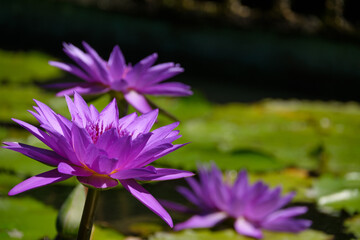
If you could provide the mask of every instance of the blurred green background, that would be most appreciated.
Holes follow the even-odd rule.
[[[196,165],[201,162],[215,162],[221,169],[230,171],[249,170],[252,180],[262,179],[272,186],[283,185],[284,192],[297,191],[294,204],[304,204],[311,210],[304,216],[314,221],[312,229],[297,235],[273,233],[266,233],[266,239],[332,239],[341,240],[360,238],[360,148],[360,110],[358,88],[360,80],[360,59],[358,1],[344,0],[291,1],[229,0],[139,0],[135,1],[65,0],[15,0],[0,2],[0,26],[2,30],[0,41],[0,79],[1,83],[0,140],[5,141],[16,141],[42,146],[36,139],[12,122],[11,117],[37,124],[27,111],[33,107],[35,98],[51,106],[55,111],[69,116],[64,99],[54,97],[56,91],[45,88],[46,84],[62,81],[75,81],[75,78],[48,65],[49,59],[69,62],[62,50],[61,42],[70,42],[79,46],[82,40],[87,41],[106,59],[115,44],[120,46],[128,62],[134,63],[152,52],[159,52],[159,62],[173,61],[180,63],[186,71],[173,79],[191,85],[196,93],[192,97],[178,99],[150,97],[153,101],[180,119],[181,143],[191,141],[189,145],[157,161],[157,166],[178,168],[196,171]],[[49,168],[12,151],[0,149],[0,239],[52,239],[56,236],[55,221],[57,211],[75,185],[74,179],[12,197],[6,196],[9,189],[27,177]],[[103,193],[97,213],[95,239],[122,239],[130,236],[154,240],[167,239],[248,239],[236,235],[230,226],[225,229],[173,232],[154,214],[140,204],[120,187]],[[157,198],[185,201],[173,188],[185,182],[179,181],[146,184],[146,188]],[[105,96],[92,102],[101,109],[108,103],[109,98]],[[187,217],[173,212],[174,222],[183,221]],[[161,116],[157,126],[171,123],[168,118]]]

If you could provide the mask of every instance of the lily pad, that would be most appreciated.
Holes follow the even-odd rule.
[[[347,231],[355,235],[356,239],[359,239],[360,237],[360,215],[356,215],[350,218],[345,221],[345,226],[347,227]]]
[[[33,81],[44,81],[61,76],[63,73],[58,69],[49,65],[48,61],[54,58],[50,56],[41,52],[34,51],[24,52],[19,51],[15,52],[0,50],[0,81],[8,81],[11,83],[29,83]]]
[[[56,214],[55,210],[31,198],[0,197],[0,216],[1,214],[0,223],[1,229],[0,234],[0,238],[5,240],[8,239],[14,239],[18,238],[23,239],[39,239],[46,236],[52,238],[56,236],[55,224]]]
[[[314,184],[313,194],[314,194],[317,200],[319,206],[324,207],[330,208],[335,210],[339,210],[344,209],[351,213],[360,211],[360,173],[358,172],[347,173],[344,177],[336,177],[328,175],[323,176],[315,181]]]
[[[215,231],[205,230],[186,230],[181,232],[169,233],[161,232],[157,233],[149,238],[149,240],[184,240],[182,239],[191,240],[206,240],[210,239],[215,240],[251,240],[254,238],[245,237],[238,234],[232,230]],[[298,234],[284,233],[275,233],[265,232],[264,239],[269,240],[304,240],[302,239],[311,240],[329,240],[333,237],[320,232],[312,230],[308,230]]]
[[[281,186],[284,194],[294,191],[297,193],[292,201],[299,201],[303,202],[308,201],[308,202],[313,200],[309,196],[308,192],[311,187],[313,182],[313,178],[309,176],[307,171],[299,169],[284,169],[286,170],[265,173],[261,174],[250,174],[250,179],[253,181],[263,180],[267,184],[272,187]]]
[[[39,239],[45,237],[52,239],[56,236],[55,222],[57,214],[57,211],[31,198],[27,197],[15,198],[17,197],[0,197],[0,216],[1,214],[0,223],[0,238],[5,240],[9,239],[26,239],[30,240],[35,239]],[[96,239],[118,240],[124,238],[124,236],[112,229],[96,226],[93,234],[93,238]]]
[[[269,100],[254,104],[246,104],[234,103],[218,105],[204,106],[209,111],[198,116],[194,115],[188,117],[186,121],[182,122],[178,128],[183,136],[178,142],[192,141],[185,151],[177,151],[159,161],[159,164],[170,165],[193,170],[197,164],[193,162],[214,160],[222,169],[238,169],[245,167],[251,170],[262,171],[293,167],[303,168],[320,174],[328,172],[335,173],[345,173],[349,171],[360,170],[360,161],[355,156],[360,156],[360,150],[356,147],[360,142],[360,106],[353,103],[334,103],[299,101],[282,101]],[[179,102],[173,110],[174,115],[182,116],[182,112],[192,111],[191,104],[182,106]],[[185,101],[177,99],[172,101]]]

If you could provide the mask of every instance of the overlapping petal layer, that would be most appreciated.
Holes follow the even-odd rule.
[[[193,94],[189,86],[178,82],[162,82],[184,71],[179,65],[171,62],[158,64],[153,66],[158,57],[156,53],[150,55],[133,66],[126,64],[125,59],[119,47],[115,46],[108,61],[103,60],[94,49],[84,41],[85,52],[71,44],[64,43],[64,52],[78,65],[69,64],[50,60],[49,64],[72,74],[84,80],[85,82],[70,85],[67,83],[61,84],[57,84],[56,87],[66,89],[58,93],[59,96],[70,95],[75,91],[81,94],[98,94],[110,91],[122,92],[126,101],[139,111],[143,113],[149,112],[152,109],[143,94],[153,95],[176,96],[188,96]]]
[[[227,218],[233,219],[235,230],[240,234],[260,239],[263,235],[261,230],[264,229],[272,231],[297,232],[307,229],[312,223],[308,220],[294,218],[299,215],[303,214],[307,211],[307,207],[292,207],[285,209],[280,209],[288,204],[294,196],[294,192],[285,196],[281,196],[281,188],[270,189],[266,184],[261,181],[256,182],[252,185],[249,184],[246,171],[240,171],[237,177],[233,184],[224,180],[221,171],[214,165],[209,169],[202,167],[199,168],[199,182],[193,178],[186,178],[190,188],[183,187],[179,187],[178,190],[184,197],[197,207],[195,210],[181,205],[165,202],[168,207],[185,212],[197,212],[195,215],[185,222],[175,225],[175,229],[179,230],[187,228],[198,228],[211,227]]]
[[[35,112],[30,111],[35,118],[39,121],[41,129],[19,120],[13,120],[30,132],[51,149],[49,150],[14,142],[6,142],[4,147],[18,152],[45,164],[55,167],[54,169],[30,178],[17,185],[8,194],[14,195],[28,190],[64,180],[74,176],[82,183],[90,187],[106,189],[117,186],[120,182],[132,194],[172,226],[171,218],[156,200],[138,184],[135,180],[166,180],[192,176],[191,172],[173,169],[156,168],[149,165],[157,159],[183,146],[184,144],[172,145],[173,141],[180,137],[177,130],[173,130],[179,123],[175,123],[150,131],[157,118],[158,110],[154,110],[138,117],[135,112],[120,119],[115,99],[100,112],[92,105],[88,106],[79,93],[74,93],[74,100],[65,96],[72,119],[70,120],[56,113],[46,105],[36,100]],[[86,56],[81,55],[78,61],[95,63]],[[96,64],[102,64],[99,58]],[[97,58],[95,53],[92,53],[93,57]],[[99,70],[98,74],[103,74]]]

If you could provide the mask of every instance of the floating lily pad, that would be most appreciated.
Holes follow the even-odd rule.
[[[349,173],[343,177],[336,177],[328,175],[322,177],[315,181],[314,186],[313,193],[316,197],[319,206],[324,207],[331,208],[337,210],[344,209],[351,213],[360,211],[360,172],[353,172]]]
[[[39,239],[43,237],[48,237],[52,240],[56,235],[55,222],[57,214],[57,211],[31,198],[27,197],[15,198],[17,197],[0,197],[0,216],[1,214],[0,223],[0,239],[6,240],[9,239]],[[96,226],[93,235],[94,239],[118,240],[125,238],[120,234],[112,229]]]
[[[360,155],[360,151],[357,147],[360,142],[360,106],[353,103],[334,103],[299,101],[276,101],[268,100],[255,104],[245,104],[235,103],[219,105],[212,105],[208,110],[207,114],[202,113],[199,117],[193,115],[181,123],[178,128],[183,136],[178,142],[192,142],[185,150],[176,151],[158,162],[162,164],[182,167],[194,171],[194,162],[214,160],[222,169],[238,169],[245,167],[251,170],[262,171],[293,167],[304,168],[321,174],[326,172],[339,173],[345,173],[349,171],[360,170],[360,159],[355,158]],[[186,105],[176,104],[173,115],[182,116],[183,112],[192,111],[191,104]],[[173,105],[175,100],[180,102],[184,99],[170,100]]]
[[[283,190],[283,194],[288,193],[293,191],[297,192],[293,200],[294,201],[302,201],[300,202],[309,201],[313,201],[309,196],[308,192],[311,187],[313,182],[313,178],[309,177],[308,173],[304,170],[298,169],[286,169],[282,171],[263,173],[265,174],[250,174],[250,179],[253,181],[262,180],[267,184],[272,187],[281,186]]]
[[[52,238],[56,236],[55,224],[56,214],[55,210],[31,198],[0,197],[0,224],[1,228],[0,233],[0,238],[5,240],[8,239],[39,239],[46,236]]]
[[[0,121],[3,122],[13,123],[11,119],[12,118],[20,119],[24,121],[36,124],[37,122],[35,118],[27,110],[34,110],[32,107],[36,105],[33,99],[43,102],[53,108],[58,113],[65,114],[65,117],[69,115],[66,110],[67,110],[66,103],[64,98],[56,98],[53,93],[47,92],[37,87],[28,85],[23,86],[13,85],[5,85],[0,88],[0,100],[2,104],[1,106],[2,108],[0,114]]]
[[[118,232],[110,228],[106,228],[99,226],[95,225],[94,227],[93,234],[93,239],[95,240],[99,239],[99,240],[103,239],[110,240],[120,240],[125,239],[125,236],[122,235]]]
[[[0,196],[3,195],[7,195],[10,190],[17,184],[22,181],[22,179],[14,175],[6,173],[0,173]]]
[[[0,148],[0,168],[3,171],[12,171],[23,178],[31,175],[35,175],[53,169],[53,168],[37,161],[17,152],[8,149]],[[20,142],[30,145],[45,148],[45,145],[33,136],[26,132],[24,132],[24,137],[20,139],[16,139]],[[13,138],[6,138],[1,141],[9,141],[16,140]],[[1,133],[1,127],[0,130]]]
[[[61,76],[63,73],[58,69],[49,65],[48,62],[49,60],[53,60],[54,58],[41,52],[32,51],[28,52],[12,52],[8,51],[0,50],[0,81],[8,81],[12,83],[27,83],[35,81],[44,81]]]
[[[347,227],[347,231],[355,235],[356,239],[359,239],[360,237],[360,215],[357,215],[350,218],[345,221],[345,226]]]
[[[238,234],[232,230],[214,231],[206,230],[185,230],[185,231],[170,233],[159,232],[149,238],[149,240],[184,240],[182,239],[191,240],[209,240],[207,239],[216,240],[252,240],[253,238],[244,237]],[[311,230],[307,230],[298,234],[284,233],[273,233],[265,232],[264,239],[269,240],[305,240],[303,239],[310,240],[328,240],[332,239],[332,237],[323,233],[316,231]]]

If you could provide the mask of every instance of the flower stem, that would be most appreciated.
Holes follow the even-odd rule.
[[[126,116],[128,112],[128,104],[123,95],[121,92],[111,91],[109,93],[111,98],[115,98],[116,100],[119,112],[119,116],[120,118]]]
[[[98,199],[100,192],[99,190],[92,188],[88,188],[88,190],[85,204],[79,229],[77,240],[89,240],[91,235],[94,218],[94,214],[95,212]]]

